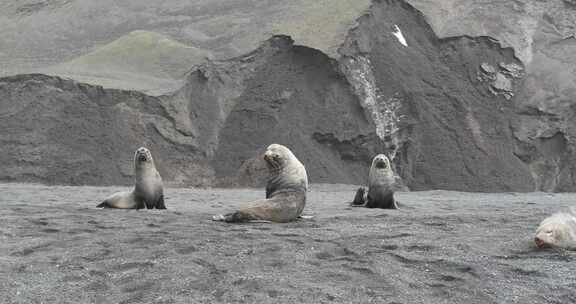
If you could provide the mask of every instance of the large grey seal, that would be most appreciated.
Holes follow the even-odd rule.
[[[534,241],[537,247],[541,248],[552,247],[557,247],[575,249],[576,247],[576,218],[572,213],[559,212],[543,220],[537,229]]]
[[[364,188],[359,188],[352,203],[352,206],[360,206],[370,208],[397,209],[398,207],[394,197],[395,177],[391,167],[390,162],[387,156],[383,154],[378,154],[373,159],[369,174],[369,178],[367,195],[365,195],[366,192]]]
[[[134,158],[135,180],[135,186],[132,192],[119,192],[112,195],[106,199],[96,207],[103,208],[138,209],[148,208],[149,209],[166,209],[164,201],[163,190],[163,185],[161,177],[156,169],[151,153],[147,148],[141,147],[135,152]]]
[[[266,199],[258,200],[251,203],[232,213],[214,216],[212,220],[230,222],[244,222],[261,220],[275,222],[288,222],[297,219],[301,214],[305,206],[306,200],[306,194],[308,187],[308,180],[306,171],[304,166],[287,147],[279,144],[271,144],[267,149],[263,156],[269,172],[269,176],[266,187]]]

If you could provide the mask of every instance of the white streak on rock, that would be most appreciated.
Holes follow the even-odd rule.
[[[394,30],[392,33],[398,40],[400,43],[406,47],[408,46],[407,42],[403,34],[397,24],[394,25]]]
[[[368,58],[361,56],[354,56],[346,59],[343,63],[343,69],[357,96],[359,96],[361,105],[374,123],[376,128],[376,133],[379,138],[383,140],[388,137],[393,136],[398,130],[398,123],[400,118],[397,113],[400,106],[401,100],[396,97],[387,98],[379,94],[372,68],[371,62]]]

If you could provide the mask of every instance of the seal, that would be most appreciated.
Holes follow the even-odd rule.
[[[359,207],[390,209],[397,209],[398,207],[397,203],[394,198],[395,177],[391,167],[390,162],[387,156],[383,154],[378,154],[373,159],[369,173],[369,181],[367,195],[365,189],[361,187],[357,191],[354,200],[351,205]]]
[[[543,220],[540,224],[536,231],[534,242],[538,248],[559,247],[559,248],[576,249],[576,217],[570,213],[559,212]]]
[[[166,209],[163,194],[163,185],[162,180],[155,166],[151,152],[147,148],[141,147],[135,151],[134,159],[135,179],[135,186],[132,192],[122,192],[114,193],[96,207],[101,208],[138,209],[148,208],[146,209]]]
[[[289,222],[297,219],[301,214],[305,206],[306,200],[306,193],[308,189],[308,177],[304,166],[295,156],[289,148],[279,144],[271,144],[266,150],[263,157],[269,172],[266,188],[266,198],[252,202],[232,213],[214,216],[213,220],[217,221],[232,222],[267,221],[280,223]]]

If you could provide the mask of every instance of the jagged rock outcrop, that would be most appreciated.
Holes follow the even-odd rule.
[[[252,174],[245,170],[255,155],[269,144],[275,142],[287,145],[306,165],[312,181],[317,182],[361,183],[367,174],[366,164],[381,147],[372,123],[364,117],[363,110],[345,78],[339,71],[337,62],[318,50],[293,44],[292,38],[285,36],[274,36],[254,52],[228,61],[214,62],[204,65],[188,77],[188,83],[175,97],[175,102],[182,104],[189,103],[190,124],[195,126],[201,143],[206,149],[214,169],[219,185],[245,185]]]
[[[576,191],[576,124],[574,119],[576,112],[576,39],[572,36],[552,42],[548,28],[543,28],[538,31],[537,37],[542,40],[548,40],[546,44],[536,45],[533,61],[528,68],[525,84],[514,102],[520,117],[514,125],[514,134],[518,141],[519,149],[518,153],[528,165],[537,183],[537,189],[544,191]],[[576,10],[572,9],[574,16],[576,16]]]
[[[523,84],[516,90],[516,96],[511,101],[519,115],[512,127],[514,136],[517,141],[517,155],[526,163],[535,181],[535,189],[542,191],[576,191],[576,172],[573,164],[576,150],[573,118],[576,100],[576,41],[575,37],[576,25],[576,8],[573,1],[558,0],[544,1],[521,0],[517,1],[475,1],[457,0],[441,1],[407,0],[426,15],[426,19],[441,38],[460,35],[485,35],[496,38],[505,46],[512,46],[525,67]],[[506,87],[506,82],[500,82],[502,87]]]
[[[377,99],[366,103],[375,120],[381,120],[383,125],[380,136],[389,141],[388,147],[392,150],[398,170],[409,186],[414,189],[436,188],[475,191],[531,191],[534,186],[529,172],[523,162],[515,156],[513,138],[510,125],[514,115],[513,105],[502,96],[494,95],[494,84],[477,80],[481,65],[486,62],[494,66],[514,64],[521,65],[515,57],[512,49],[504,48],[487,37],[458,37],[439,40],[425,21],[424,17],[410,5],[401,1],[375,1],[369,13],[360,18],[358,27],[351,32],[341,50],[343,64],[348,70],[365,76],[359,78],[352,75],[351,82],[360,82],[367,100]],[[392,121],[377,113],[381,111],[396,111],[397,122]],[[509,91],[518,80],[501,74],[509,83]],[[400,30],[405,40],[398,39],[394,33]],[[386,110],[386,104],[393,104]]]
[[[367,164],[380,147],[373,126],[364,116],[363,111],[343,76],[339,74],[337,62],[317,50],[295,45],[288,36],[278,36],[269,40],[253,53],[227,61],[207,63],[189,75],[186,86],[172,95],[159,98],[132,91],[113,90],[44,75],[23,75],[0,79],[1,120],[0,127],[7,131],[0,140],[4,144],[1,181],[27,181],[72,184],[131,184],[131,159],[134,148],[142,145],[149,146],[156,157],[159,169],[168,185],[249,185],[250,172],[244,170],[259,150],[273,142],[287,144],[309,168],[311,181],[361,183],[367,174]],[[264,172],[258,171],[253,180],[257,183]]]
[[[195,185],[210,184],[212,175],[211,170],[201,156],[195,138],[177,131],[172,120],[158,99],[137,92],[113,90],[49,76],[35,74],[0,78],[0,181],[37,182],[56,184],[89,184],[100,185],[131,184],[133,180],[133,152],[140,146],[149,146],[155,157],[160,172],[166,181],[180,184]]]

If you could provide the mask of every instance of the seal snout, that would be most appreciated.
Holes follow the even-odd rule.
[[[390,168],[390,162],[386,155],[382,154],[379,154],[373,158],[372,167],[378,169],[386,169]]]
[[[140,147],[136,152],[137,157],[136,157],[138,161],[148,161],[151,157],[151,155],[148,149],[144,147]]]
[[[377,161],[376,164],[376,168],[386,168],[387,166],[386,162],[383,160],[381,159]]]
[[[548,247],[548,244],[544,241],[538,237],[537,236],[534,240],[535,243],[538,248],[543,248]]]
[[[276,153],[270,151],[266,151],[263,157],[264,159],[270,166],[274,167],[278,167],[280,163],[280,155],[279,155]]]

